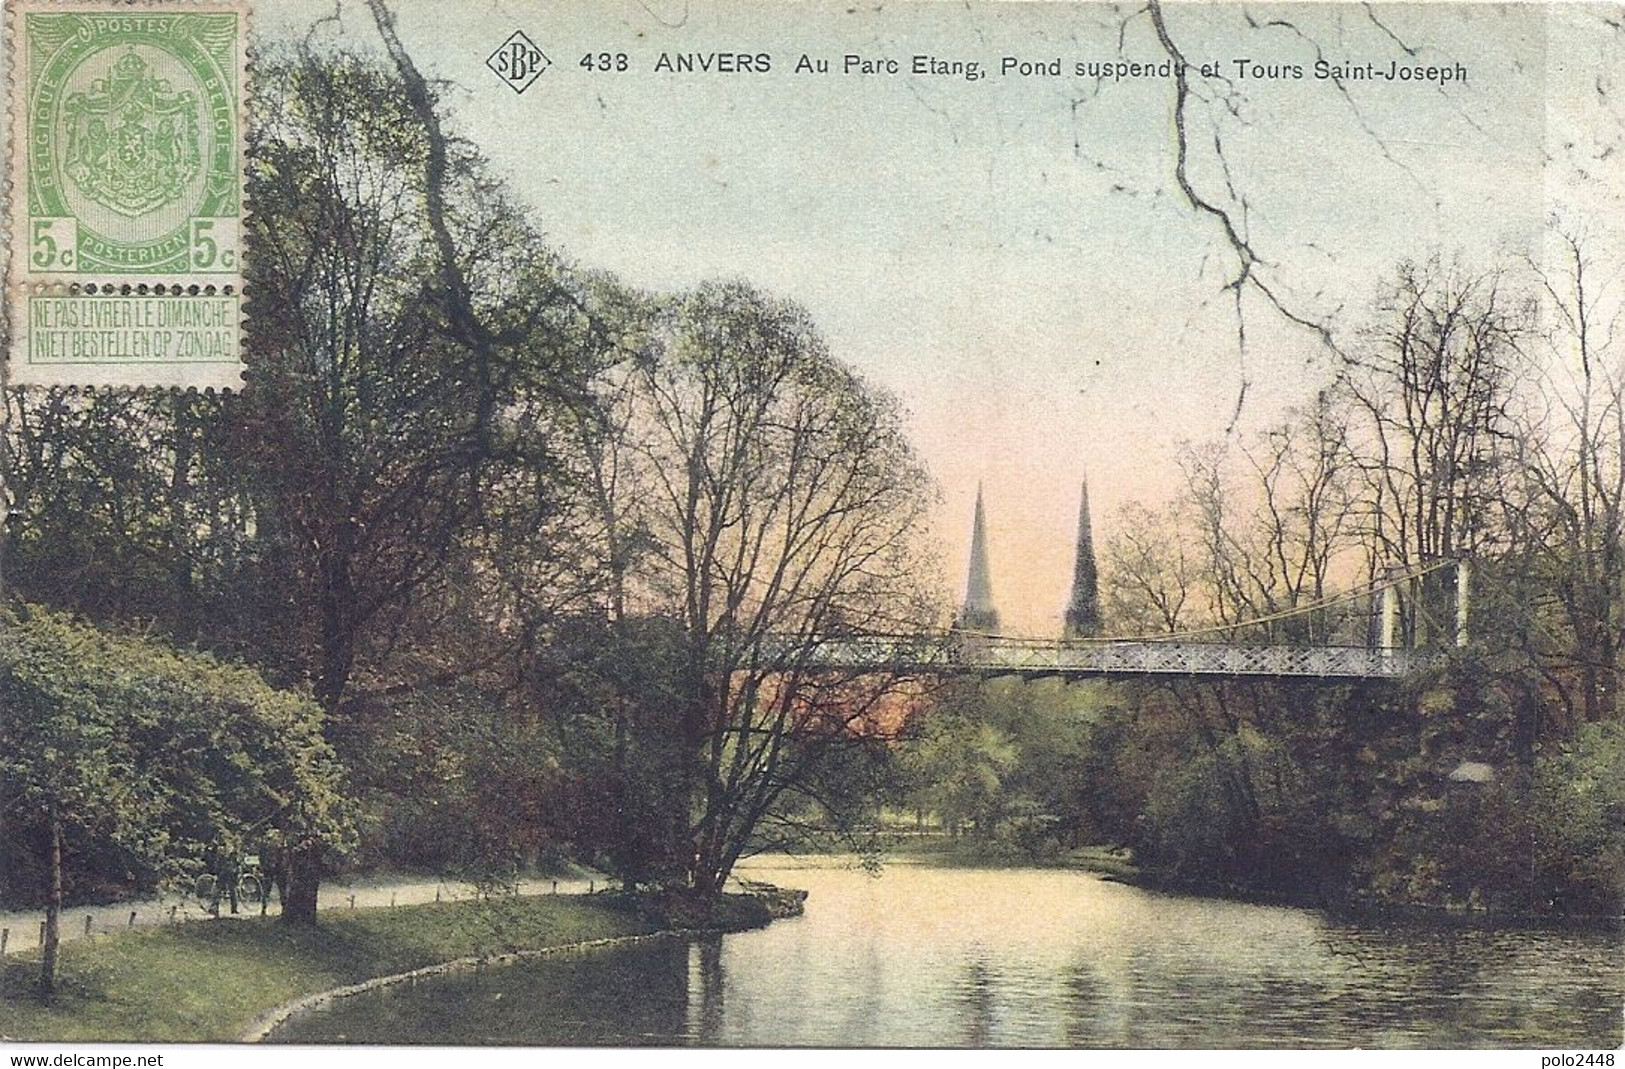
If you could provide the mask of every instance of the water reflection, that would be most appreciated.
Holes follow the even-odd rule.
[[[685,992],[687,1004],[685,1037],[696,1046],[715,1046],[721,1031],[724,1005],[724,980],[722,960],[722,936],[710,935],[695,938],[688,946],[687,981]]]
[[[536,1045],[703,1045],[1215,1047],[1619,1046],[1625,979],[1617,932],[1457,931],[1331,924],[1312,912],[1151,894],[1075,872],[942,870],[895,865],[880,880],[837,867],[752,874],[812,891],[808,916],[742,935],[656,942],[455,977],[353,1000],[291,1023],[274,1038],[292,1042],[518,1043]]]
[[[959,1001],[965,1030],[960,1045],[971,1047],[984,1047],[992,1045],[997,1031],[993,1000],[995,984],[989,964],[982,953],[966,961]]]
[[[1067,1046],[1084,1047],[1099,1045],[1100,1037],[1117,1030],[1107,1011],[1111,1008],[1104,986],[1087,960],[1078,960],[1071,965],[1063,981],[1066,988],[1065,1013],[1063,1019],[1065,1042]]]

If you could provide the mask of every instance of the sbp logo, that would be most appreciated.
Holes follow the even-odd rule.
[[[523,93],[551,64],[549,58],[521,31],[516,31],[486,60],[486,65],[517,93]]]

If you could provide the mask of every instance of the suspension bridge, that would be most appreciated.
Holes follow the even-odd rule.
[[[1417,614],[1422,577],[1446,569],[1454,570],[1454,626],[1447,635],[1454,646],[1467,644],[1469,564],[1463,559],[1436,562],[1387,576],[1384,580],[1361,589],[1228,624],[1196,630],[1126,637],[1028,638],[957,629],[926,636],[861,636],[822,641],[802,646],[793,657],[804,667],[851,671],[884,670],[916,674],[1030,678],[1241,677],[1343,681],[1400,679],[1439,660],[1441,649],[1406,646],[1400,623],[1402,600]],[[1293,622],[1318,621],[1322,641],[1297,644],[1245,642],[1238,637],[1263,628],[1281,633],[1314,633],[1315,627],[1292,629]],[[1365,629],[1371,637],[1366,644],[1338,643],[1332,636]],[[1367,610],[1343,614],[1341,627],[1327,626],[1329,614],[1363,601]],[[1350,620],[1375,624],[1370,628],[1349,626]]]
[[[1309,678],[1327,680],[1398,679],[1431,663],[1438,655],[1432,651],[1341,646],[1274,646],[1161,640],[1069,641],[951,634],[939,640],[848,640],[819,644],[809,661],[820,668],[856,671],[885,669],[909,674],[1003,676],[1030,678],[1227,677]]]

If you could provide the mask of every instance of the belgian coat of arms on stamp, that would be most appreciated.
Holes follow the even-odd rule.
[[[11,9],[11,265],[7,296],[13,329],[8,379],[15,384],[171,386],[237,386],[242,289],[243,139],[246,11],[240,7],[188,3],[94,4],[54,0],[20,0]]]

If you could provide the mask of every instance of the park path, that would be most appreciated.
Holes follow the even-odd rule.
[[[217,922],[195,897],[172,895],[104,905],[65,908],[60,921],[62,941],[70,942],[124,930],[172,923]],[[459,881],[415,878],[380,878],[347,882],[323,882],[317,908],[323,911],[399,906],[474,899],[477,892],[473,885]],[[45,912],[43,908],[0,912],[0,938],[6,955],[39,947]],[[603,875],[591,874],[567,878],[521,879],[518,890],[521,895],[583,894],[606,886]],[[238,918],[260,915],[258,907],[243,906]],[[273,916],[281,911],[273,892],[267,912]],[[219,921],[235,919],[223,905]]]

